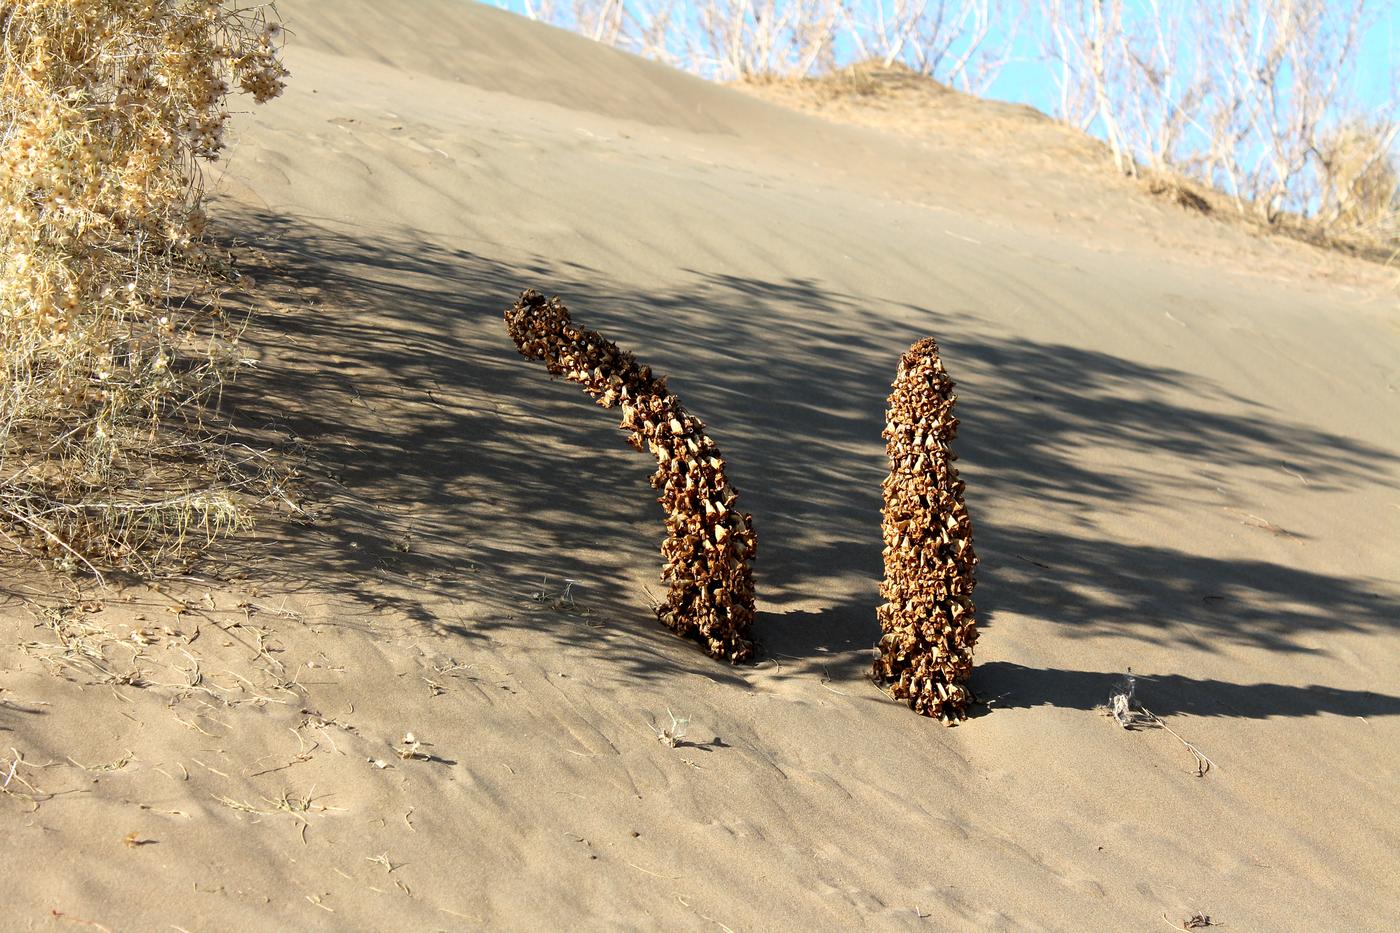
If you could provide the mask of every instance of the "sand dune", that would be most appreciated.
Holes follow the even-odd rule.
[[[17,606],[3,612],[0,714],[9,796],[1,797],[12,855],[0,886],[9,929],[154,929],[1160,929],[1201,912],[1235,930],[1389,930],[1400,890],[1400,638],[1400,307],[1382,272],[1195,215],[1093,172],[1045,167],[972,138],[892,133],[801,114],[470,3],[280,0],[293,34],[286,97],[240,120],[214,205],[269,311],[247,337],[258,364],[228,401],[261,436],[310,445],[309,523],[273,517],[218,564],[157,588],[127,586],[41,625]],[[575,315],[659,368],[718,440],[759,532],[759,665],[730,669],[664,632],[648,612],[662,532],[644,458],[623,445],[611,417],[515,354],[500,314],[526,286],[562,296]],[[883,401],[900,352],[932,333],[960,390],[960,466],[977,535],[983,628],[973,685],[989,707],[952,730],[911,714],[865,680],[876,628]],[[1096,709],[1130,666],[1143,704],[1216,763],[1205,777],[1165,729],[1123,730]],[[656,741],[669,712],[690,722],[680,748]]]

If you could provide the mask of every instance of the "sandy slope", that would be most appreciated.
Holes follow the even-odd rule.
[[[339,483],[315,526],[273,522],[203,579],[112,592],[45,627],[15,607],[0,622],[0,747],[21,758],[0,802],[11,856],[0,879],[7,928],[222,929],[1159,929],[1201,911],[1237,930],[1389,930],[1400,893],[1400,638],[1400,310],[1377,276],[1065,173],[1028,176],[1023,157],[970,156],[954,138],[919,139],[821,122],[464,2],[281,1],[295,30],[288,95],[241,122],[218,204],[273,312],[249,339],[260,364],[233,396],[245,422],[312,446]],[[526,285],[561,294],[578,315],[651,360],[714,431],[759,528],[762,664],[730,670],[662,632],[646,612],[661,532],[644,460],[623,446],[609,416],[514,354],[499,312]],[[985,621],[975,685],[991,712],[952,730],[913,716],[863,679],[875,638],[882,401],[901,349],[931,332],[961,386],[962,462],[983,563],[978,594]],[[1187,751],[1163,730],[1125,732],[1094,710],[1130,665],[1143,702],[1218,765],[1198,779]],[[690,721],[686,746],[665,748],[651,730],[670,711]],[[393,747],[411,730],[430,759],[400,760]]]

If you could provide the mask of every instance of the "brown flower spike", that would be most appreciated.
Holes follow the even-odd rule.
[[[935,340],[926,337],[902,356],[889,400],[885,436],[891,471],[883,486],[883,524],[885,576],[880,591],[884,601],[877,612],[883,631],[873,675],[918,712],[948,722],[964,719],[973,696],[966,685],[971,674],[973,648],[978,636],[972,599],[976,563],[970,520],[963,501],[964,483],[958,479],[951,444],[956,435],[954,384],[943,368]]]
[[[661,621],[681,635],[698,639],[712,657],[738,663],[752,658],[751,626],[755,612],[751,564],[757,550],[751,515],[734,510],[738,495],[725,479],[724,462],[701,421],[690,414],[666,386],[666,380],[601,335],[574,324],[561,301],[527,289],[505,314],[507,329],[523,357],[544,361],[550,373],[577,383],[604,408],[621,407],[628,442],[639,451],[649,449],[657,457],[658,469],[650,480],[665,511],[668,536],[662,545],[662,579],[669,584],[667,600],[655,610]]]

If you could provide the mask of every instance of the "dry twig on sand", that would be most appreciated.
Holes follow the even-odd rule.
[[[1136,699],[1136,678],[1129,667],[1125,678],[1114,690],[1107,705],[1101,708],[1126,730],[1132,730],[1146,723],[1161,728],[1180,742],[1194,757],[1196,765],[1195,776],[1202,777],[1216,764],[1194,745],[1186,740]]]

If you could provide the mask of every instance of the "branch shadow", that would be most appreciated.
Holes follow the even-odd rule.
[[[1107,634],[1151,635],[1154,640],[1210,652],[1223,643],[1289,653],[1316,652],[1311,634],[1394,630],[1400,623],[1400,603],[1384,593],[1385,581],[1362,578],[1344,578],[1262,560],[1225,560],[1158,547],[991,525],[983,530],[981,544],[1001,559],[984,566],[979,584],[980,606],[990,618],[1003,611],[1051,618],[1062,626],[1068,638]]]
[[[1324,714],[1361,717],[1400,715],[1400,697],[1371,692],[1316,685],[1298,686],[1270,683],[1233,683],[1212,679],[1199,679],[1178,675],[1144,675],[1136,673],[1138,699],[1152,712],[1161,716],[1184,714],[1207,717],[1243,718],[1302,717]],[[979,695],[990,702],[992,708],[1031,708],[1044,705],[1087,711],[1105,706],[1111,694],[1124,679],[1123,673],[1030,668],[1007,662],[990,662],[976,667],[973,684]]]

